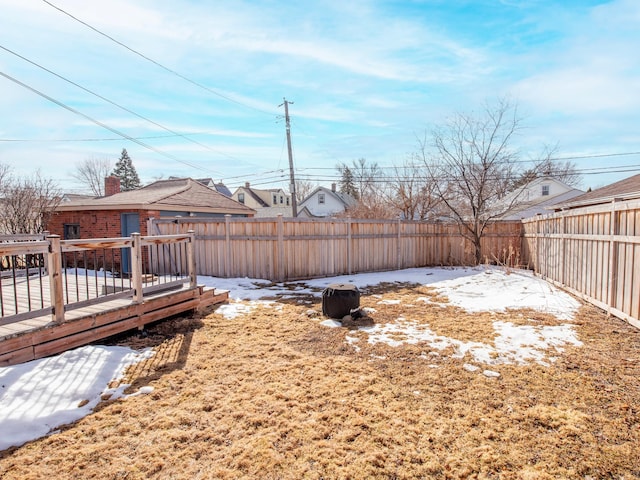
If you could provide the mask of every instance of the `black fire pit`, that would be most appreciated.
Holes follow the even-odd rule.
[[[336,319],[341,319],[347,315],[353,310],[359,308],[360,293],[357,287],[352,284],[329,284],[322,293],[322,312],[325,316]]]

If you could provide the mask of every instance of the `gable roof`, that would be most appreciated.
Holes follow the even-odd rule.
[[[538,214],[546,214],[553,210],[553,206],[561,202],[567,201],[584,193],[582,190],[576,189],[557,179],[547,176],[535,178],[504,197],[500,205],[506,205],[513,204],[511,208],[503,215],[499,218],[502,220],[517,220],[532,217]],[[558,193],[549,195],[535,194],[531,197],[529,195],[535,188],[549,183],[554,183],[562,190]],[[548,193],[552,193],[556,189],[551,189]]]
[[[270,203],[265,198],[271,199],[272,194],[276,194],[280,193],[286,195],[284,196],[290,197],[290,195],[281,188],[263,189],[258,189],[251,187],[249,183],[248,183],[243,186],[237,188],[233,194],[234,195],[241,191],[245,193],[251,197],[262,208],[266,208],[271,207]]]
[[[190,178],[178,179],[160,180],[139,189],[117,193],[109,196],[73,200],[59,206],[58,211],[97,210],[108,210],[128,208],[151,210],[195,211],[202,213],[223,213],[247,215],[254,214],[254,210]]]
[[[325,193],[331,195],[337,199],[346,207],[354,206],[357,202],[352,196],[346,193],[335,191],[331,189],[321,186],[319,186],[310,193],[300,204],[301,205],[303,204],[320,192]]]
[[[588,192],[574,198],[569,202],[559,204],[554,206],[557,209],[571,208],[608,203],[615,199],[621,199],[626,200],[640,198],[640,173],[633,176],[611,184]]]
[[[234,193],[233,195],[234,195],[242,190],[245,193],[249,196],[254,200],[255,200],[260,207],[266,207],[270,206],[264,201],[264,199],[259,196],[253,189],[249,187],[244,186],[242,187],[238,187]]]
[[[550,213],[558,203],[564,202],[581,195],[583,191],[576,189],[572,189],[568,191],[554,196],[548,197],[541,196],[529,201],[522,202],[516,205],[500,218],[502,220],[518,220],[532,217],[538,214],[545,214]]]
[[[216,191],[228,197],[232,197],[232,193],[230,190],[224,183],[220,182],[215,184],[214,183],[213,187]]]

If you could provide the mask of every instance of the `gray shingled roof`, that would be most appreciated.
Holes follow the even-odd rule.
[[[583,194],[572,199],[568,202],[556,205],[555,208],[574,208],[582,206],[593,205],[609,202],[614,199],[627,199],[640,198],[640,174],[636,175],[597,189],[591,191]]]
[[[109,196],[78,200],[67,202],[59,207],[59,211],[70,211],[98,209],[115,209],[126,208],[189,211],[213,213],[246,214],[253,214],[254,210],[190,178],[180,179],[161,180],[139,189],[119,193]]]

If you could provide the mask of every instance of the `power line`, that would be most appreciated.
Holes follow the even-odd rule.
[[[84,118],[99,126],[108,130],[126,139],[143,147],[168,158],[175,161],[199,170],[211,173],[210,171],[201,167],[178,158],[143,142],[120,131],[73,108],[61,102],[7,74],[1,71],[0,70],[0,75],[17,84],[71,112]],[[218,174],[221,172],[213,172]]]
[[[572,172],[581,175],[601,175],[604,173],[624,173],[640,171],[640,165],[622,165],[620,166],[577,169]],[[332,182],[341,180],[342,176],[337,171],[334,175],[320,174],[307,174],[303,173],[305,169],[299,169],[296,177],[301,180],[314,181],[330,181]],[[414,175],[410,174],[404,175],[392,175],[384,174],[380,175],[367,176],[365,180],[376,183],[383,183],[391,181],[407,181],[419,177],[419,175]],[[457,178],[453,175],[444,174],[440,175],[426,175],[425,178],[429,178],[437,181],[445,181]],[[504,178],[498,175],[490,175],[486,177],[489,180],[498,180]],[[555,177],[560,177],[563,173],[551,172],[544,176]]]
[[[575,156],[555,157],[551,157],[547,160],[554,161],[579,160],[584,159],[599,158],[616,157],[640,155],[640,151],[634,151],[632,152],[620,152],[616,153],[594,154]],[[528,163],[535,164],[540,162],[540,160],[534,159],[527,159],[525,160],[513,160],[501,162],[495,162],[495,164],[510,163]],[[302,167],[306,170],[335,170],[335,167]],[[382,166],[378,165],[378,168],[382,170],[403,168],[403,165],[398,166],[394,165],[386,166]],[[409,164],[408,167],[416,166],[420,166],[420,164]],[[604,170],[611,168],[612,167],[600,167]]]
[[[158,127],[174,135],[219,154],[235,160],[237,159],[223,152],[214,149],[196,140],[192,139],[161,124],[142,115],[107,98],[45,67],[25,57],[10,49],[0,45],[0,49],[1,49],[19,58],[76,87],[118,108]]]
[[[180,78],[185,81],[223,99],[241,106],[247,108],[272,116],[275,113],[265,111],[234,99],[215,90],[185,76],[138,51],[130,47],[124,43],[105,33],[50,2],[47,0],[42,0],[43,2],[62,13],[115,43],[166,71]]]
[[[0,142],[13,142],[18,143],[22,142],[29,143],[66,142],[96,142],[121,141],[120,137],[114,137],[110,138],[91,138],[69,139],[28,139],[24,138],[16,139],[18,138],[4,139],[0,138]],[[132,137],[140,140],[151,139],[173,138],[177,136],[200,135],[205,133],[200,131],[199,133],[195,133],[163,135],[146,136],[138,137]]]

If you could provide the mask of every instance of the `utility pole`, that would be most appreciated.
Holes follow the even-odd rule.
[[[284,105],[285,111],[286,134],[288,150],[288,154],[290,174],[290,189],[292,205],[292,211],[293,217],[297,217],[297,205],[296,192],[294,170],[292,151],[291,141],[290,124],[290,119],[288,109],[288,104],[293,104],[293,102],[290,102],[283,98],[283,102],[280,106]]]

